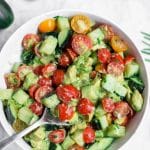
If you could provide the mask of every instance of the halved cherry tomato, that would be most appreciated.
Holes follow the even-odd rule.
[[[75,15],[77,16],[73,16],[73,18],[71,20],[71,26],[74,31],[78,33],[82,33],[85,34],[86,32],[90,30],[91,22],[89,17],[88,16],[80,15]]]
[[[47,86],[43,86],[39,87],[35,92],[35,96],[34,94],[35,97],[35,100],[40,103],[41,103],[41,99],[51,93],[53,89],[51,87]]]
[[[103,98],[102,101],[102,105],[103,109],[107,112],[113,112],[115,108],[115,105],[112,99],[110,98]]]
[[[71,148],[70,146],[68,150],[84,150],[84,148],[76,144],[72,145]]]
[[[111,39],[111,45],[114,51],[117,52],[122,52],[127,50],[128,48],[127,44],[118,36],[113,36]]]
[[[63,53],[60,57],[58,61],[60,66],[65,67],[69,66],[71,63],[71,61],[68,53],[64,52],[66,53]]]
[[[19,65],[18,72],[17,73],[20,79],[23,80],[24,80],[24,77],[30,72],[32,72],[32,67],[25,65],[21,65],[20,67]]]
[[[101,63],[108,63],[109,62],[111,57],[111,53],[109,49],[105,48],[103,48],[99,50],[98,53],[98,58]]]
[[[79,55],[73,51],[73,50],[68,48],[67,51],[68,55],[69,55],[72,62],[74,61],[74,59]]]
[[[100,24],[100,28],[103,32],[105,37],[104,38],[105,40],[109,40],[115,35],[113,30],[111,26],[106,24],[102,24],[101,26]]]
[[[34,98],[35,91],[38,89],[38,85],[34,84],[36,85],[32,85],[29,89],[29,94],[31,98]]]
[[[125,65],[131,62],[136,58],[130,55],[126,56],[124,59],[124,63]]]
[[[109,74],[113,74],[113,75],[117,76],[121,75],[124,71],[124,64],[123,64],[119,62],[113,62],[113,61],[109,63],[107,67],[107,71]]]
[[[93,143],[95,139],[95,132],[93,128],[89,126],[85,128],[83,132],[83,137],[84,141],[86,144]]]
[[[52,64],[49,64],[45,65],[42,69],[42,74],[44,77],[48,77],[52,75],[53,73],[57,68],[57,66],[56,65],[51,63]]]
[[[78,112],[83,115],[88,115],[92,112],[94,111],[94,105],[90,100],[86,98],[84,98],[80,99],[80,100],[77,107]]]
[[[59,119],[62,121],[67,121],[71,119],[72,119],[73,116],[75,112],[74,111],[73,107],[70,106],[66,104],[63,103],[58,105],[58,109]]]
[[[66,134],[66,131],[63,129],[57,129],[59,130],[55,130],[50,132],[48,137],[49,137],[50,142],[57,144],[63,142],[65,138]]]
[[[31,109],[31,111],[35,114],[39,116],[42,115],[44,108],[42,104],[37,102],[35,102],[29,106],[29,109]]]
[[[54,73],[52,79],[52,83],[56,86],[60,85],[62,83],[64,79],[64,71],[59,69],[57,69]]]
[[[109,61],[114,62],[118,62],[124,64],[124,62],[123,58],[120,54],[116,53],[113,53],[111,57],[111,60]]]
[[[41,22],[38,27],[38,30],[43,33],[50,32],[54,31],[56,28],[56,20],[54,18],[50,18],[48,19],[47,19]]]
[[[115,103],[115,108],[113,112],[113,115],[118,118],[121,118],[128,115],[130,112],[130,108],[127,102],[120,101]]]
[[[36,44],[40,41],[40,37],[38,35],[30,33],[30,34],[25,35],[22,42],[23,47],[28,50],[29,49],[33,48],[35,45]]]
[[[106,74],[107,72],[107,64],[98,64],[97,66],[96,64],[95,70],[100,73]]]
[[[92,47],[92,42],[90,38],[86,35],[80,34],[75,34],[72,39],[72,44],[71,42],[72,48],[76,53],[80,55],[81,54],[91,49]]]
[[[38,75],[42,75],[42,69],[45,67],[42,65],[40,65],[38,66],[33,69],[34,73]]]
[[[9,73],[4,75],[5,81],[7,88],[14,88],[14,89],[19,87],[21,83],[20,79],[16,73]]]
[[[44,85],[48,86],[52,86],[52,79],[43,77],[41,78],[39,78],[38,83],[40,86],[46,86]]]
[[[73,86],[71,85],[65,85],[57,87],[56,92],[57,95],[59,99],[65,103],[69,103],[73,98],[79,98],[80,94],[79,90]]]

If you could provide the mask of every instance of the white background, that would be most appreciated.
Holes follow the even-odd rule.
[[[43,13],[54,10],[63,9],[78,9],[87,10],[103,17],[107,19],[111,20],[116,23],[128,34],[138,47],[141,50],[144,46],[141,41],[142,41],[142,37],[140,33],[141,31],[150,32],[150,0],[7,0],[11,6],[14,12],[15,16],[15,20],[13,24],[9,28],[5,30],[0,30],[0,49],[12,33],[20,26],[28,20],[35,16],[37,16]],[[150,110],[147,114],[143,123],[140,127],[138,131],[132,138],[128,143],[125,148],[120,150],[150,150]],[[7,148],[7,150],[22,150],[16,145],[14,144]],[[0,124],[0,138],[3,138],[7,136],[6,132],[4,132]],[[146,65],[150,67],[150,63]]]

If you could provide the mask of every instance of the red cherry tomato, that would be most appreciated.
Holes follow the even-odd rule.
[[[113,112],[113,115],[118,118],[121,118],[128,115],[129,114],[131,110],[130,111],[130,107],[127,102],[121,101],[115,103],[115,108]]]
[[[83,132],[83,137],[84,141],[86,144],[91,143],[93,143],[95,139],[95,132],[93,128],[89,126],[85,128]]]
[[[42,74],[44,77],[48,77],[52,75],[53,73],[57,68],[58,67],[54,64],[47,64],[49,65],[45,65],[42,69]]]
[[[77,107],[78,112],[83,115],[87,115],[91,113],[94,109],[94,105],[89,99],[83,98],[79,101],[79,103]]]
[[[58,61],[60,66],[65,67],[69,66],[71,63],[70,57],[69,57],[68,53],[63,53],[60,57]]]
[[[50,142],[52,142],[56,144],[63,142],[65,138],[66,134],[65,130],[63,129],[57,129],[59,130],[55,130],[49,133],[49,138]]]
[[[109,63],[107,67],[107,70],[108,74],[112,74],[116,76],[117,76],[121,75],[124,71],[124,64],[119,62],[117,62],[113,61]]]
[[[79,55],[73,51],[73,50],[68,48],[67,51],[68,54],[72,62],[74,61],[74,59]]]
[[[34,98],[35,91],[38,89],[38,85],[34,84],[36,85],[32,85],[29,89],[29,94],[31,98]]]
[[[29,106],[29,109],[31,109],[31,111],[35,114],[39,116],[42,115],[44,108],[42,104],[37,102],[35,102]]]
[[[58,109],[59,119],[62,121],[68,121],[68,120],[72,119],[72,118],[74,114],[74,112],[73,107],[71,107],[66,104],[63,103],[58,105]]]
[[[71,99],[75,98],[79,98],[80,94],[79,90],[74,87],[75,86],[69,85],[65,85],[57,87],[56,92],[57,95],[59,99],[65,103],[69,103],[71,100]]]
[[[24,80],[24,77],[30,72],[32,72],[32,67],[25,65],[21,65],[20,67],[19,65],[18,72],[17,73],[19,78],[22,80]]]
[[[16,73],[9,73],[4,75],[5,81],[7,88],[11,88],[15,89],[19,87],[21,83],[20,79]]]
[[[111,62],[121,62],[119,63],[124,64],[124,62],[123,58],[120,54],[116,53],[115,53],[113,54],[112,54],[111,58]]]
[[[59,69],[57,69],[54,73],[52,79],[52,83],[56,86],[60,85],[62,83],[64,79],[64,71]]]
[[[109,49],[105,48],[103,48],[99,50],[98,53],[98,58],[101,63],[108,63],[109,62],[111,57],[111,53]]]
[[[131,62],[136,58],[130,55],[126,56],[124,59],[124,63],[125,65]]]
[[[70,146],[68,150],[84,150],[84,148],[76,144],[72,145],[71,148]]]
[[[34,94],[35,97],[35,100],[40,103],[41,103],[41,99],[51,93],[53,89],[51,87],[47,86],[43,86],[39,87],[35,92],[35,96]]]
[[[76,53],[80,55],[81,54],[86,51],[90,50],[92,47],[92,42],[90,38],[86,35],[80,34],[75,34],[73,37],[72,41],[71,45],[72,43],[72,48]]]
[[[115,106],[113,100],[109,98],[106,98],[102,99],[102,105],[103,109],[107,112],[113,112],[115,108]]]
[[[35,47],[35,43],[36,44],[40,41],[40,37],[38,35],[34,34],[30,33],[32,34],[29,34],[25,35],[23,39],[22,44],[25,49],[29,49],[33,48],[34,45]]]
[[[40,86],[52,86],[52,80],[49,78],[41,77],[43,78],[39,78],[38,83]]]
[[[33,69],[34,73],[38,75],[42,75],[42,69],[45,67],[42,65],[40,65],[38,66]]]

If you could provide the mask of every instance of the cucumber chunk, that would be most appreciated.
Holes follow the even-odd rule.
[[[93,32],[88,33],[88,35],[92,41],[94,45],[95,44],[100,43],[98,42],[104,39],[104,35],[100,28],[98,28],[92,31]]]
[[[109,125],[109,124],[105,115],[104,115],[99,118],[99,119],[101,126],[102,129],[106,129]]]
[[[11,99],[13,93],[13,89],[0,89],[0,100],[7,100]]]
[[[67,28],[63,29],[63,30],[59,32],[58,39],[59,48],[60,47],[65,47],[66,42],[68,41],[71,34],[71,31],[68,29]]]
[[[128,78],[134,75],[137,75],[139,72],[139,64],[138,64],[134,61],[132,61],[132,62],[125,65],[125,69],[124,74],[126,78]]]
[[[25,104],[28,100],[29,96],[26,92],[21,89],[18,90],[14,93],[12,97],[17,103],[21,105]]]
[[[59,16],[57,18],[57,26],[60,31],[63,31],[61,30],[68,28],[66,29],[70,29],[70,25],[69,20],[67,17]]]
[[[42,102],[46,107],[52,109],[53,111],[60,102],[56,94],[54,94],[48,97],[43,98],[42,101]]]
[[[27,75],[25,79],[23,84],[23,88],[26,90],[28,90],[31,85],[32,87],[32,85],[37,83],[38,79],[38,76],[32,72],[28,74]]]
[[[113,124],[109,126],[108,127],[106,131],[106,135],[109,137],[112,137],[117,138],[125,136],[125,127],[123,126],[118,125],[114,124]]]
[[[55,49],[57,45],[57,39],[56,38],[52,36],[48,36],[43,42],[40,47],[39,50],[39,51],[41,54],[50,55],[54,53],[55,53]]]
[[[91,146],[90,146],[88,150],[106,150],[112,143],[114,139],[112,138],[106,137],[108,138],[101,138],[100,142],[97,142],[95,143]]]
[[[132,97],[130,103],[133,109],[137,112],[141,111],[143,106],[144,101],[142,96],[138,90],[134,90],[133,95],[132,93]]]
[[[62,146],[64,150],[68,150],[70,146],[71,147],[74,143],[75,145],[75,141],[71,139],[72,138],[68,135],[65,139],[62,144]]]
[[[78,145],[83,146],[84,145],[83,134],[83,130],[78,130],[71,136],[72,138]]]
[[[33,114],[30,109],[26,107],[22,107],[18,112],[18,118],[27,124],[27,125],[30,124],[31,120],[32,120]]]

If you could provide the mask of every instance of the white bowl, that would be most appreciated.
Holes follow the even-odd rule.
[[[140,65],[140,69],[142,80],[143,80],[145,84],[145,88],[143,93],[144,99],[144,106],[142,111],[136,114],[134,118],[131,121],[128,126],[126,136],[118,140],[112,144],[111,149],[111,150],[115,150],[120,148],[124,146],[125,142],[127,145],[127,142],[135,132],[141,123],[148,106],[149,88],[148,72],[146,70],[145,64],[143,60],[141,55],[138,50],[126,34],[118,28],[115,24],[104,19],[103,18],[87,12],[78,10],[61,10],[57,11],[53,11],[34,18],[29,21],[22,26],[11,36],[2,49],[1,53],[0,54],[0,88],[6,88],[4,80],[3,75],[11,69],[13,63],[19,61],[20,59],[20,55],[22,51],[21,43],[23,38],[25,34],[30,33],[36,33],[38,25],[41,21],[47,18],[61,15],[62,16],[72,16],[76,14],[83,14],[87,15],[94,20],[98,22],[101,22],[106,23],[112,25],[114,29],[128,44],[131,50],[128,52],[135,56],[137,60]],[[2,125],[8,134],[11,135],[15,132],[14,131],[11,126],[7,121],[4,112],[3,107],[1,101],[0,103],[0,113],[1,115],[0,120]],[[25,150],[29,150],[30,146],[22,139],[21,139],[16,141],[16,142],[21,148]]]

